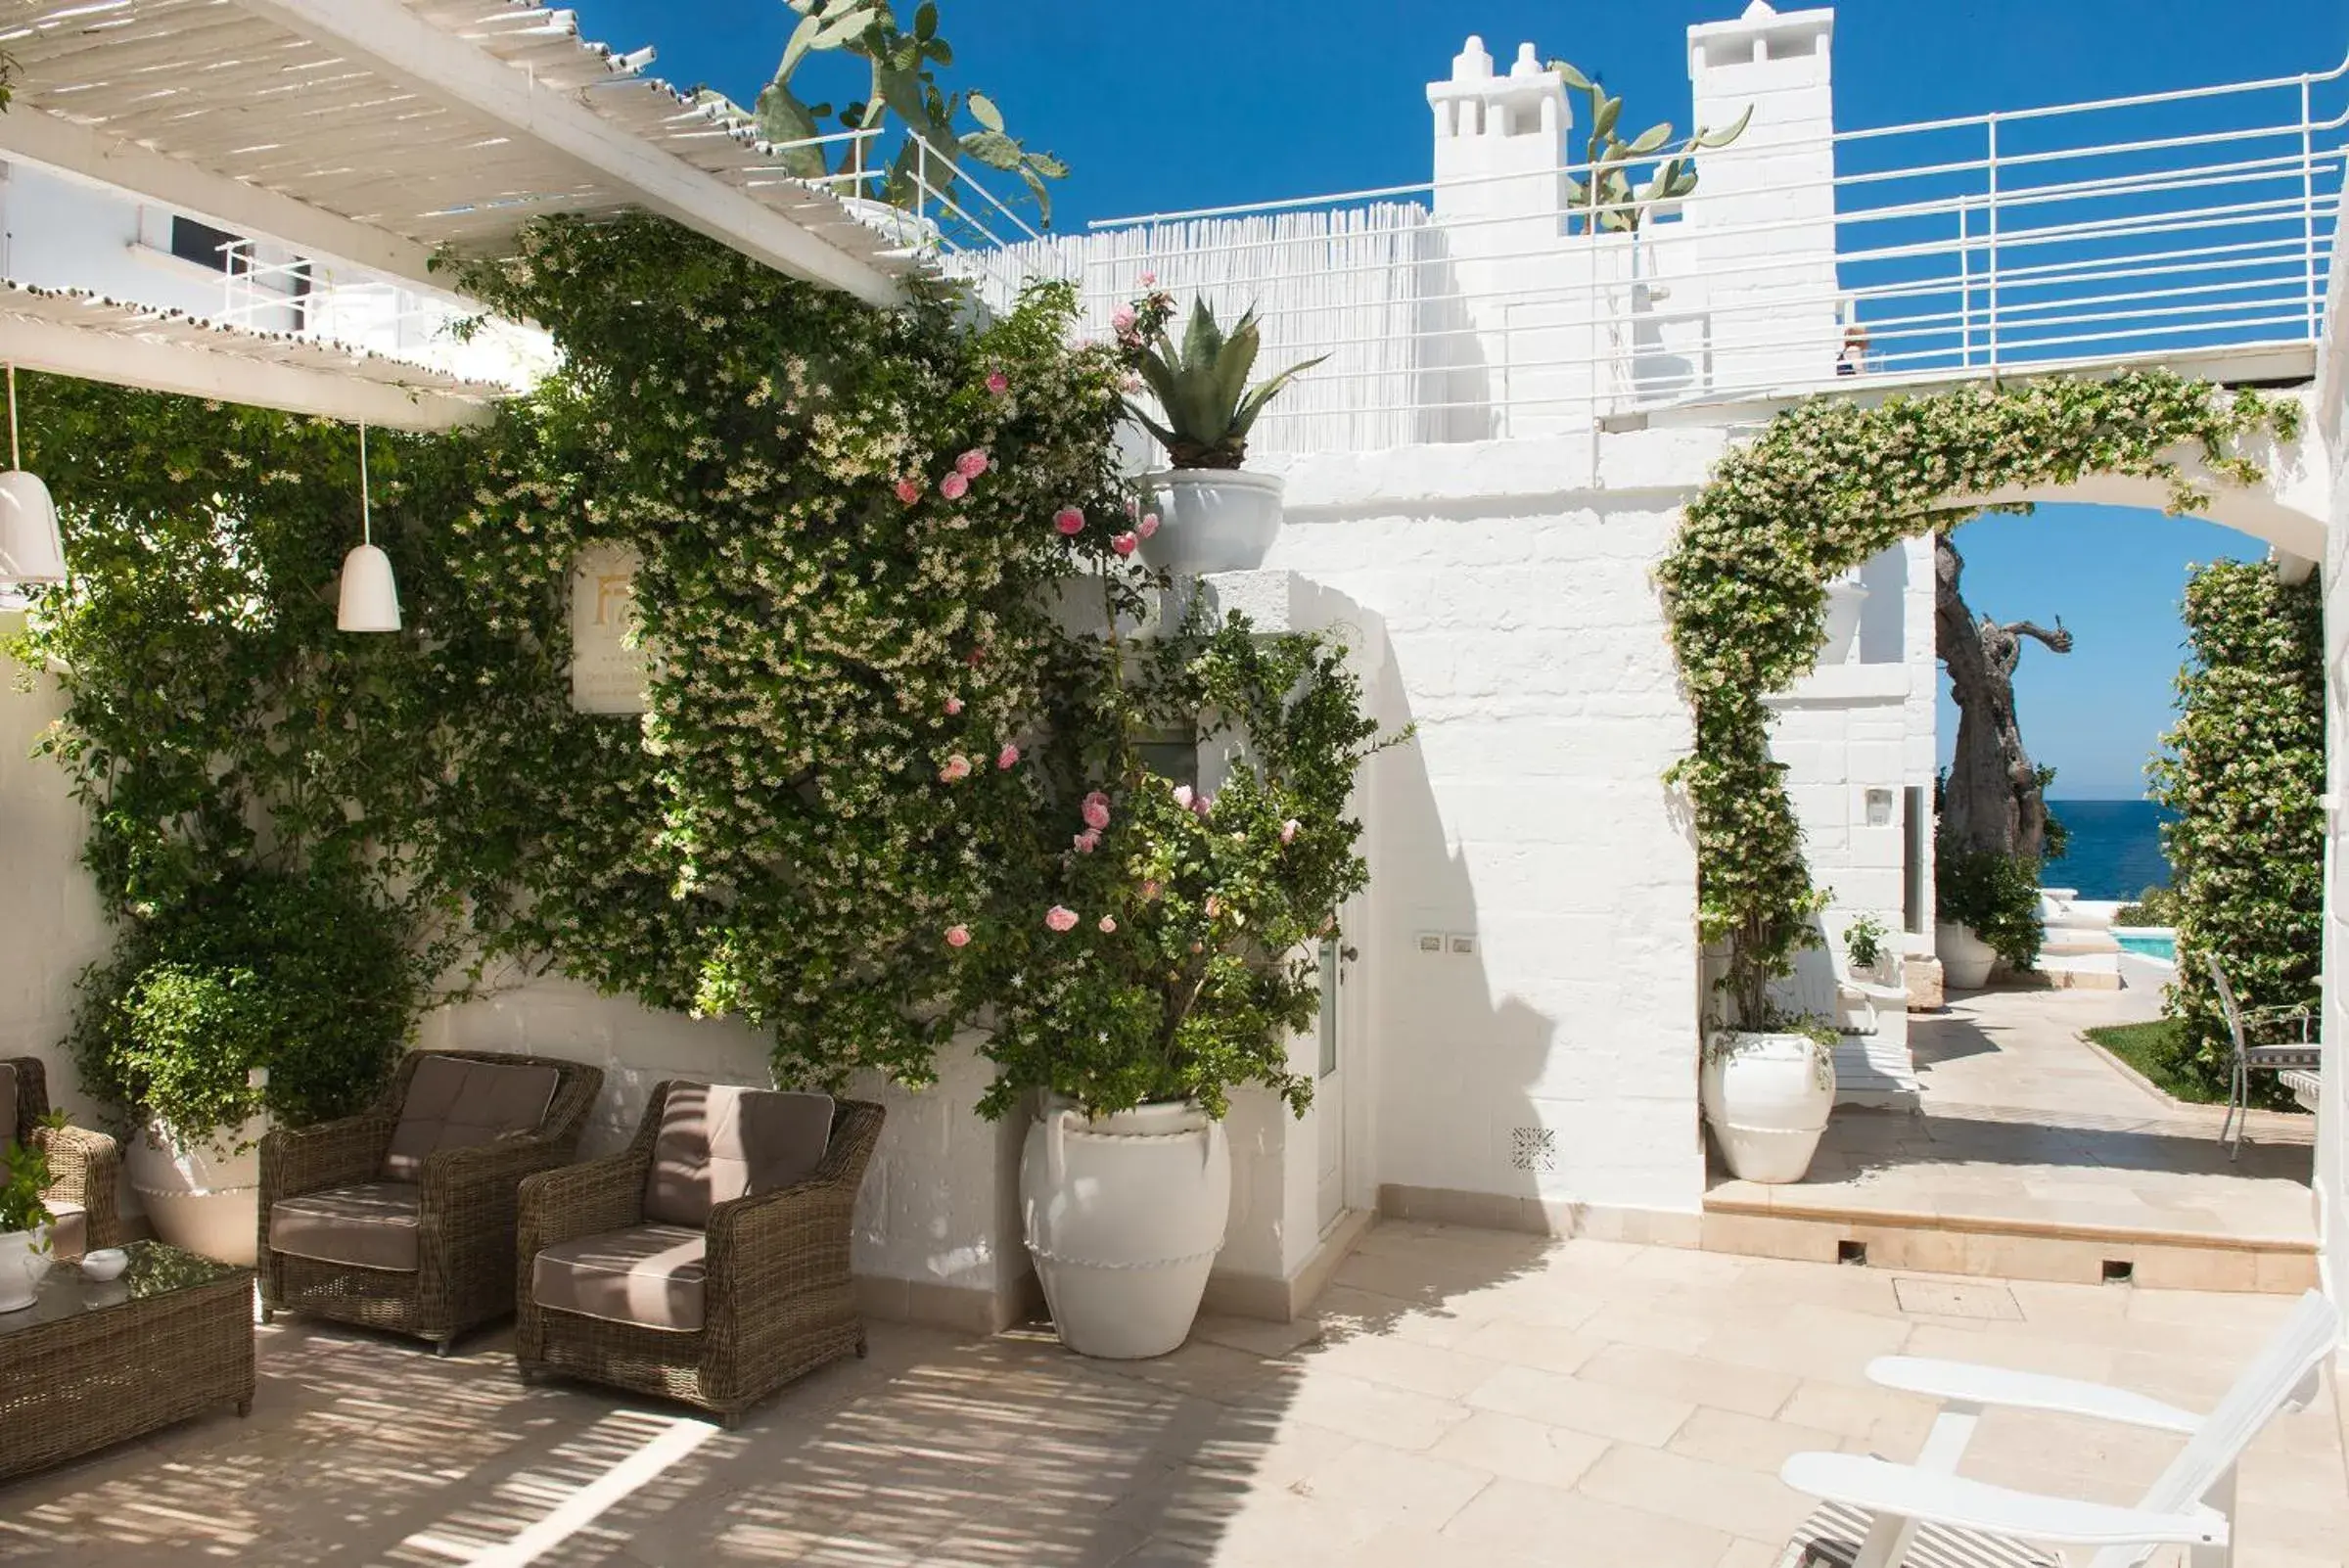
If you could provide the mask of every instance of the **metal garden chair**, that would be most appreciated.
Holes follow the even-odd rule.
[[[2220,1134],[2232,1160],[2236,1157],[2247,1130],[2249,1075],[2254,1072],[2294,1074],[2314,1072],[2321,1067],[2322,1045],[2315,1038],[2314,1010],[2306,1003],[2243,1009],[2216,954],[2205,958],[2230,1031],[2233,1047],[2229,1107]],[[2253,1036],[2285,1034],[2289,1038],[2253,1044]]]

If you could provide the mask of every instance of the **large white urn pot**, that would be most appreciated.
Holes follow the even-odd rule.
[[[1775,1185],[1803,1179],[1834,1104],[1836,1082],[1831,1049],[1802,1034],[1719,1032],[1706,1042],[1700,1079],[1701,1100],[1706,1119],[1734,1177]]]
[[[19,1311],[33,1306],[37,1296],[37,1287],[49,1270],[51,1260],[45,1245],[48,1226],[43,1225],[30,1230],[0,1232],[0,1313]]]
[[[1935,951],[1944,968],[1945,984],[1953,989],[1975,990],[1985,986],[1997,960],[1997,952],[1968,927],[1958,922],[1941,921],[1936,923]]]
[[[1159,570],[1191,575],[1259,569],[1282,524],[1283,482],[1279,476],[1240,470],[1181,469],[1147,476],[1144,483],[1162,495],[1160,529],[1140,546],[1145,563]]]
[[[151,1119],[140,1134],[130,1139],[125,1155],[127,1174],[160,1241],[229,1264],[252,1266],[256,1262],[259,1173],[258,1141],[269,1126],[265,1118],[257,1116],[239,1128],[195,1140],[183,1139],[161,1121]]]
[[[1214,1262],[1224,1241],[1231,1182],[1229,1153],[1223,1126],[1187,1102],[1155,1103],[1090,1121],[1063,1101],[1049,1105],[1028,1133],[1020,1169],[1024,1231],[1060,1337],[1070,1349],[1085,1356],[1128,1360],[1164,1355],[1179,1348],[1190,1331]]]
[[[1840,665],[1850,662],[1856,646],[1862,616],[1869,590],[1863,584],[1856,572],[1840,576],[1826,583],[1825,631],[1818,662],[1822,666]]]

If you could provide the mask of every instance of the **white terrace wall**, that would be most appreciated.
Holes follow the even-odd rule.
[[[1726,442],[1722,432],[1669,430],[1582,441],[1484,442],[1287,461],[1288,521],[1267,563],[1335,588],[1384,622],[1389,651],[1382,713],[1416,725],[1416,740],[1378,761],[1369,918],[1357,927],[1375,1061],[1369,1178],[1388,1213],[1519,1228],[1692,1240],[1704,1177],[1695,1096],[1698,995],[1692,832],[1661,774],[1691,741],[1651,571],[1672,542],[1681,506]]]
[[[2330,484],[2330,507],[2322,565],[2325,588],[2327,791],[2323,966],[2323,1029],[2327,1064],[2321,1076],[2314,1183],[2321,1244],[2320,1267],[2326,1290],[2336,1303],[2349,1304],[2349,251],[2336,247],[2332,258],[2325,340],[2320,346],[2311,463]],[[2344,1333],[2344,1362],[2349,1365],[2349,1330]]]

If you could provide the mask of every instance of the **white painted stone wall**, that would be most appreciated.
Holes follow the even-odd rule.
[[[1370,1178],[1380,1186],[1536,1201],[1560,1221],[1559,1205],[1694,1213],[1704,1184],[1695,1097],[1698,1001],[1692,836],[1661,775],[1691,740],[1651,571],[1674,537],[1680,506],[1724,445],[1721,432],[1665,431],[1607,438],[1596,456],[1586,442],[1524,441],[1419,447],[1288,463],[1288,521],[1267,563],[1335,588],[1382,619],[1391,649],[1381,714],[1418,726],[1415,741],[1375,762],[1369,909],[1358,929],[1376,1068]],[[1421,935],[1471,936],[1473,953],[1421,952]]]
[[[60,1047],[74,1014],[74,980],[84,966],[106,953],[111,942],[88,873],[79,865],[86,816],[69,792],[67,775],[51,761],[27,754],[63,709],[62,696],[47,674],[30,675],[28,690],[18,686],[26,673],[13,661],[0,656],[0,866],[5,866],[9,886],[0,914],[0,1056],[35,1056],[44,1061],[50,1096],[87,1125],[98,1108],[80,1091],[70,1061]],[[0,634],[22,629],[22,612],[0,613]]]
[[[2327,1064],[2321,1076],[2314,1183],[2321,1244],[2320,1268],[2326,1293],[2337,1303],[2349,1303],[2349,250],[2335,250],[2329,283],[2326,339],[2320,349],[2312,438],[2307,444],[2319,473],[2330,479],[2330,507],[2322,565],[2325,587],[2327,791],[2327,823],[2325,876],[2323,1029]],[[2345,1331],[2343,1364],[2349,1366],[2349,1331]]]

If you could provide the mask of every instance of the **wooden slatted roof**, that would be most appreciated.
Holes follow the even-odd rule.
[[[469,381],[431,367],[301,337],[238,328],[85,292],[0,283],[0,359],[28,368],[402,429],[435,431],[486,419],[493,399],[512,391],[501,385]]]
[[[639,208],[666,212],[779,268],[886,303],[914,262],[828,192],[786,175],[751,126],[721,102],[694,98],[639,72],[650,52],[628,57],[577,37],[574,16],[519,0],[0,0],[0,46],[18,61],[16,103],[0,119],[0,150],[121,186],[225,223],[430,285],[422,262],[439,246],[493,253],[533,217],[559,211],[602,216]]]

